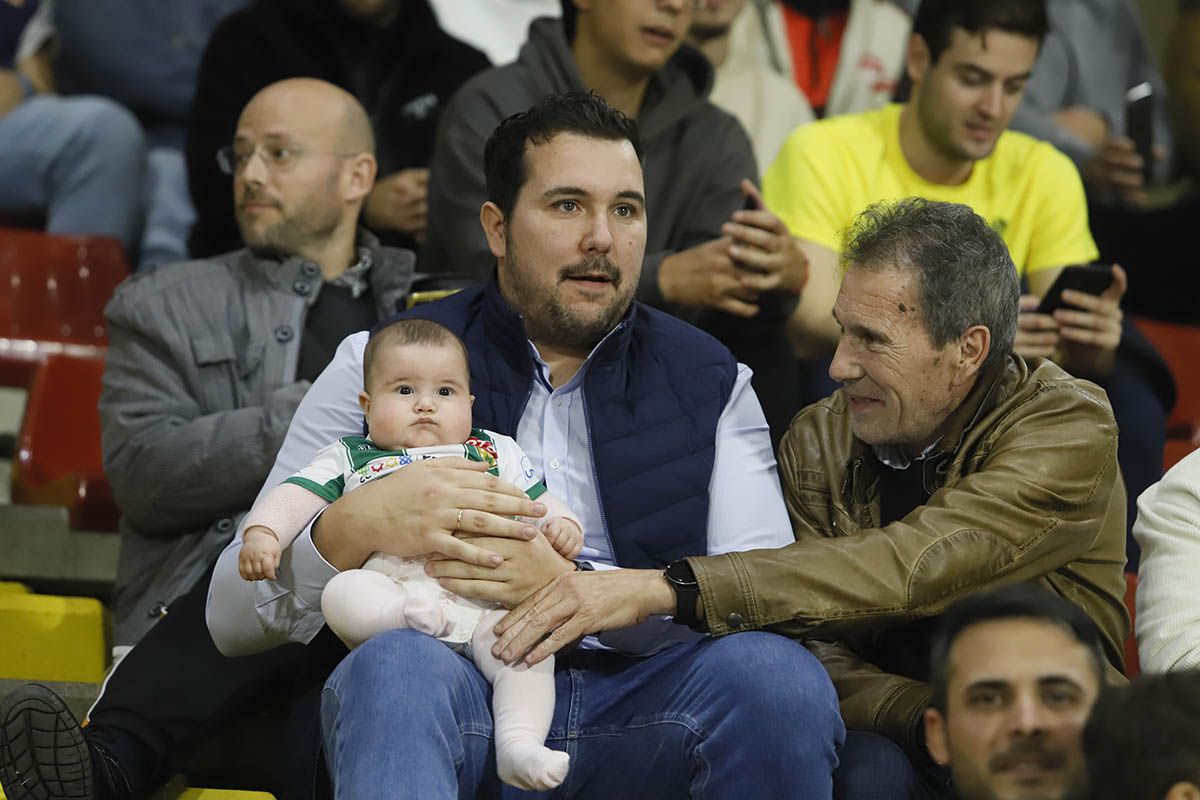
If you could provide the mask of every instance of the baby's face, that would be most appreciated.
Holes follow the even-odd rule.
[[[468,368],[461,350],[455,346],[428,346],[404,345],[385,348],[376,353],[372,373],[372,383],[361,397],[371,439],[380,449],[392,450],[463,442],[469,437],[472,426],[472,398],[470,394]]]

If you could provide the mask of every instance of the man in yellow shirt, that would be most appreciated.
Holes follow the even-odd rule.
[[[915,195],[970,205],[1002,235],[1019,271],[1036,297],[1045,293],[1063,266],[1091,262],[1099,255],[1088,229],[1086,202],[1080,177],[1071,161],[1050,145],[1006,129],[1019,104],[1045,32],[1044,0],[951,3],[943,0],[926,0],[917,15],[907,57],[907,69],[913,85],[911,102],[861,114],[836,117],[798,129],[789,138],[763,180],[766,203],[785,221],[810,260],[810,281],[789,327],[800,354],[813,358],[831,353],[839,332],[830,313],[840,280],[837,268],[840,235],[857,213],[872,202]],[[1074,309],[1058,311],[1052,316],[1022,313],[1015,351],[1024,356],[1057,356],[1065,368],[1079,376],[1100,378],[1110,373],[1121,330],[1120,299],[1127,285],[1123,271],[1115,267],[1115,281],[1102,296],[1068,294]],[[1032,295],[1022,299],[1022,309],[1030,313],[1038,301]]]

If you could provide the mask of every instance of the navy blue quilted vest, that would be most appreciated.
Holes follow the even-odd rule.
[[[709,485],[714,459],[716,426],[736,381],[737,365],[731,353],[714,338],[662,312],[635,302],[626,318],[592,358],[584,378],[583,392],[602,513],[618,565],[654,569],[677,559],[706,553]],[[521,316],[505,302],[494,280],[484,287],[467,289],[441,301],[420,306],[399,316],[424,318],[441,323],[463,338],[469,352],[475,424],[514,437],[534,381],[534,364]]]

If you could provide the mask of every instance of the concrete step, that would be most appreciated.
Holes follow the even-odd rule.
[[[116,574],[120,537],[115,534],[69,531],[66,508],[0,504],[0,580],[21,582],[40,592],[92,596],[103,600],[110,597]]]

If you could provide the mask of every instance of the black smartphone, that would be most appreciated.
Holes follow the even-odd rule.
[[[1035,311],[1040,314],[1049,314],[1061,307],[1069,307],[1062,299],[1062,291],[1067,290],[1074,290],[1096,295],[1103,293],[1112,283],[1114,279],[1111,267],[1107,265],[1075,265],[1066,267],[1062,270],[1050,288],[1043,297]]]
[[[1136,150],[1143,160],[1143,180],[1148,186],[1153,168],[1153,146],[1154,142],[1153,119],[1154,96],[1150,82],[1143,82],[1132,88],[1126,93],[1125,120],[1126,135],[1133,141]]]

